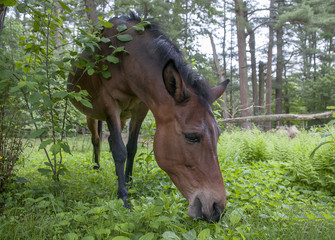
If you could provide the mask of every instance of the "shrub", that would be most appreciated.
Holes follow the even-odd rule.
[[[10,99],[7,94],[8,90],[8,86],[4,80],[0,83],[0,99],[1,103],[0,108],[0,190],[1,192],[10,177],[12,173],[15,164],[19,158],[19,156],[22,151],[22,139],[23,135],[22,126],[22,114],[18,108],[15,99]]]

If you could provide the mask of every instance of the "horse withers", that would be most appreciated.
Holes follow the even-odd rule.
[[[102,36],[111,40],[107,43],[101,42],[95,53],[104,56],[110,56],[116,47],[124,46],[126,51],[116,55],[120,61],[116,64],[105,61],[97,63],[99,68],[106,64],[111,75],[107,79],[99,73],[89,75],[86,70],[73,66],[73,73],[69,75],[69,91],[86,90],[89,94],[89,100],[93,107],[89,108],[77,101],[73,100],[73,104],[87,116],[87,122],[92,135],[96,168],[99,168],[99,151],[100,147],[98,125],[98,120],[106,120],[110,133],[109,142],[118,178],[118,197],[123,200],[125,207],[129,207],[127,200],[128,192],[125,184],[131,179],[134,158],[137,148],[137,141],[141,124],[150,108],[155,118],[156,124],[156,132],[154,138],[154,153],[157,163],[168,175],[189,203],[188,213],[190,217],[210,221],[218,221],[226,206],[226,193],[217,155],[217,143],[220,133],[219,127],[211,109],[211,103],[221,96],[225,90],[229,80],[210,88],[200,76],[194,73],[185,62],[184,57],[180,49],[154,25],[147,25],[143,31],[138,31],[133,27],[142,20],[133,13],[110,20],[114,27],[104,29]],[[132,40],[128,42],[119,41],[116,37],[118,33],[117,26],[127,26],[127,34],[132,35]],[[131,117],[129,129],[129,140],[125,147],[121,136],[122,122]],[[84,52],[81,57],[94,60],[93,56]]]

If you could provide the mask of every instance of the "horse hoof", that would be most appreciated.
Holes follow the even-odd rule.
[[[100,168],[101,167],[96,165],[94,166],[93,167],[94,170],[99,170]]]
[[[125,209],[130,210],[132,210],[132,206],[127,203],[129,202],[124,202],[124,205]]]

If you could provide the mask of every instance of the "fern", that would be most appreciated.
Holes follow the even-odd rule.
[[[244,162],[248,163],[268,160],[269,156],[268,147],[264,138],[263,134],[262,134],[258,131],[252,131],[246,136],[248,137],[243,138],[241,142],[241,157]]]

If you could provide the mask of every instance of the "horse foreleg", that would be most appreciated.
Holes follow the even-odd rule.
[[[127,155],[126,174],[125,172],[126,178],[126,182],[127,182],[131,181],[133,169],[133,164],[135,155],[137,151],[137,146],[139,133],[140,131],[141,125],[148,111],[148,107],[143,103],[140,103],[134,110],[132,114],[132,116],[129,127],[129,136],[127,146],[126,145],[127,151]]]
[[[91,118],[89,117],[87,117],[87,124],[90,131],[92,135],[91,142],[92,140],[93,150],[93,154],[94,162],[97,164],[92,168],[96,169],[99,169],[100,167],[99,161],[100,151],[100,142],[101,128],[102,122]]]
[[[126,158],[127,153],[126,148],[123,142],[121,134],[121,130],[120,128],[121,126],[119,118],[116,117],[112,115],[111,115],[107,117],[107,123],[110,134],[109,138],[108,138],[115,165],[116,173],[118,177],[118,198],[122,199],[126,208],[129,208],[129,204],[127,202],[128,193],[127,189],[125,185],[125,178],[124,169]]]

